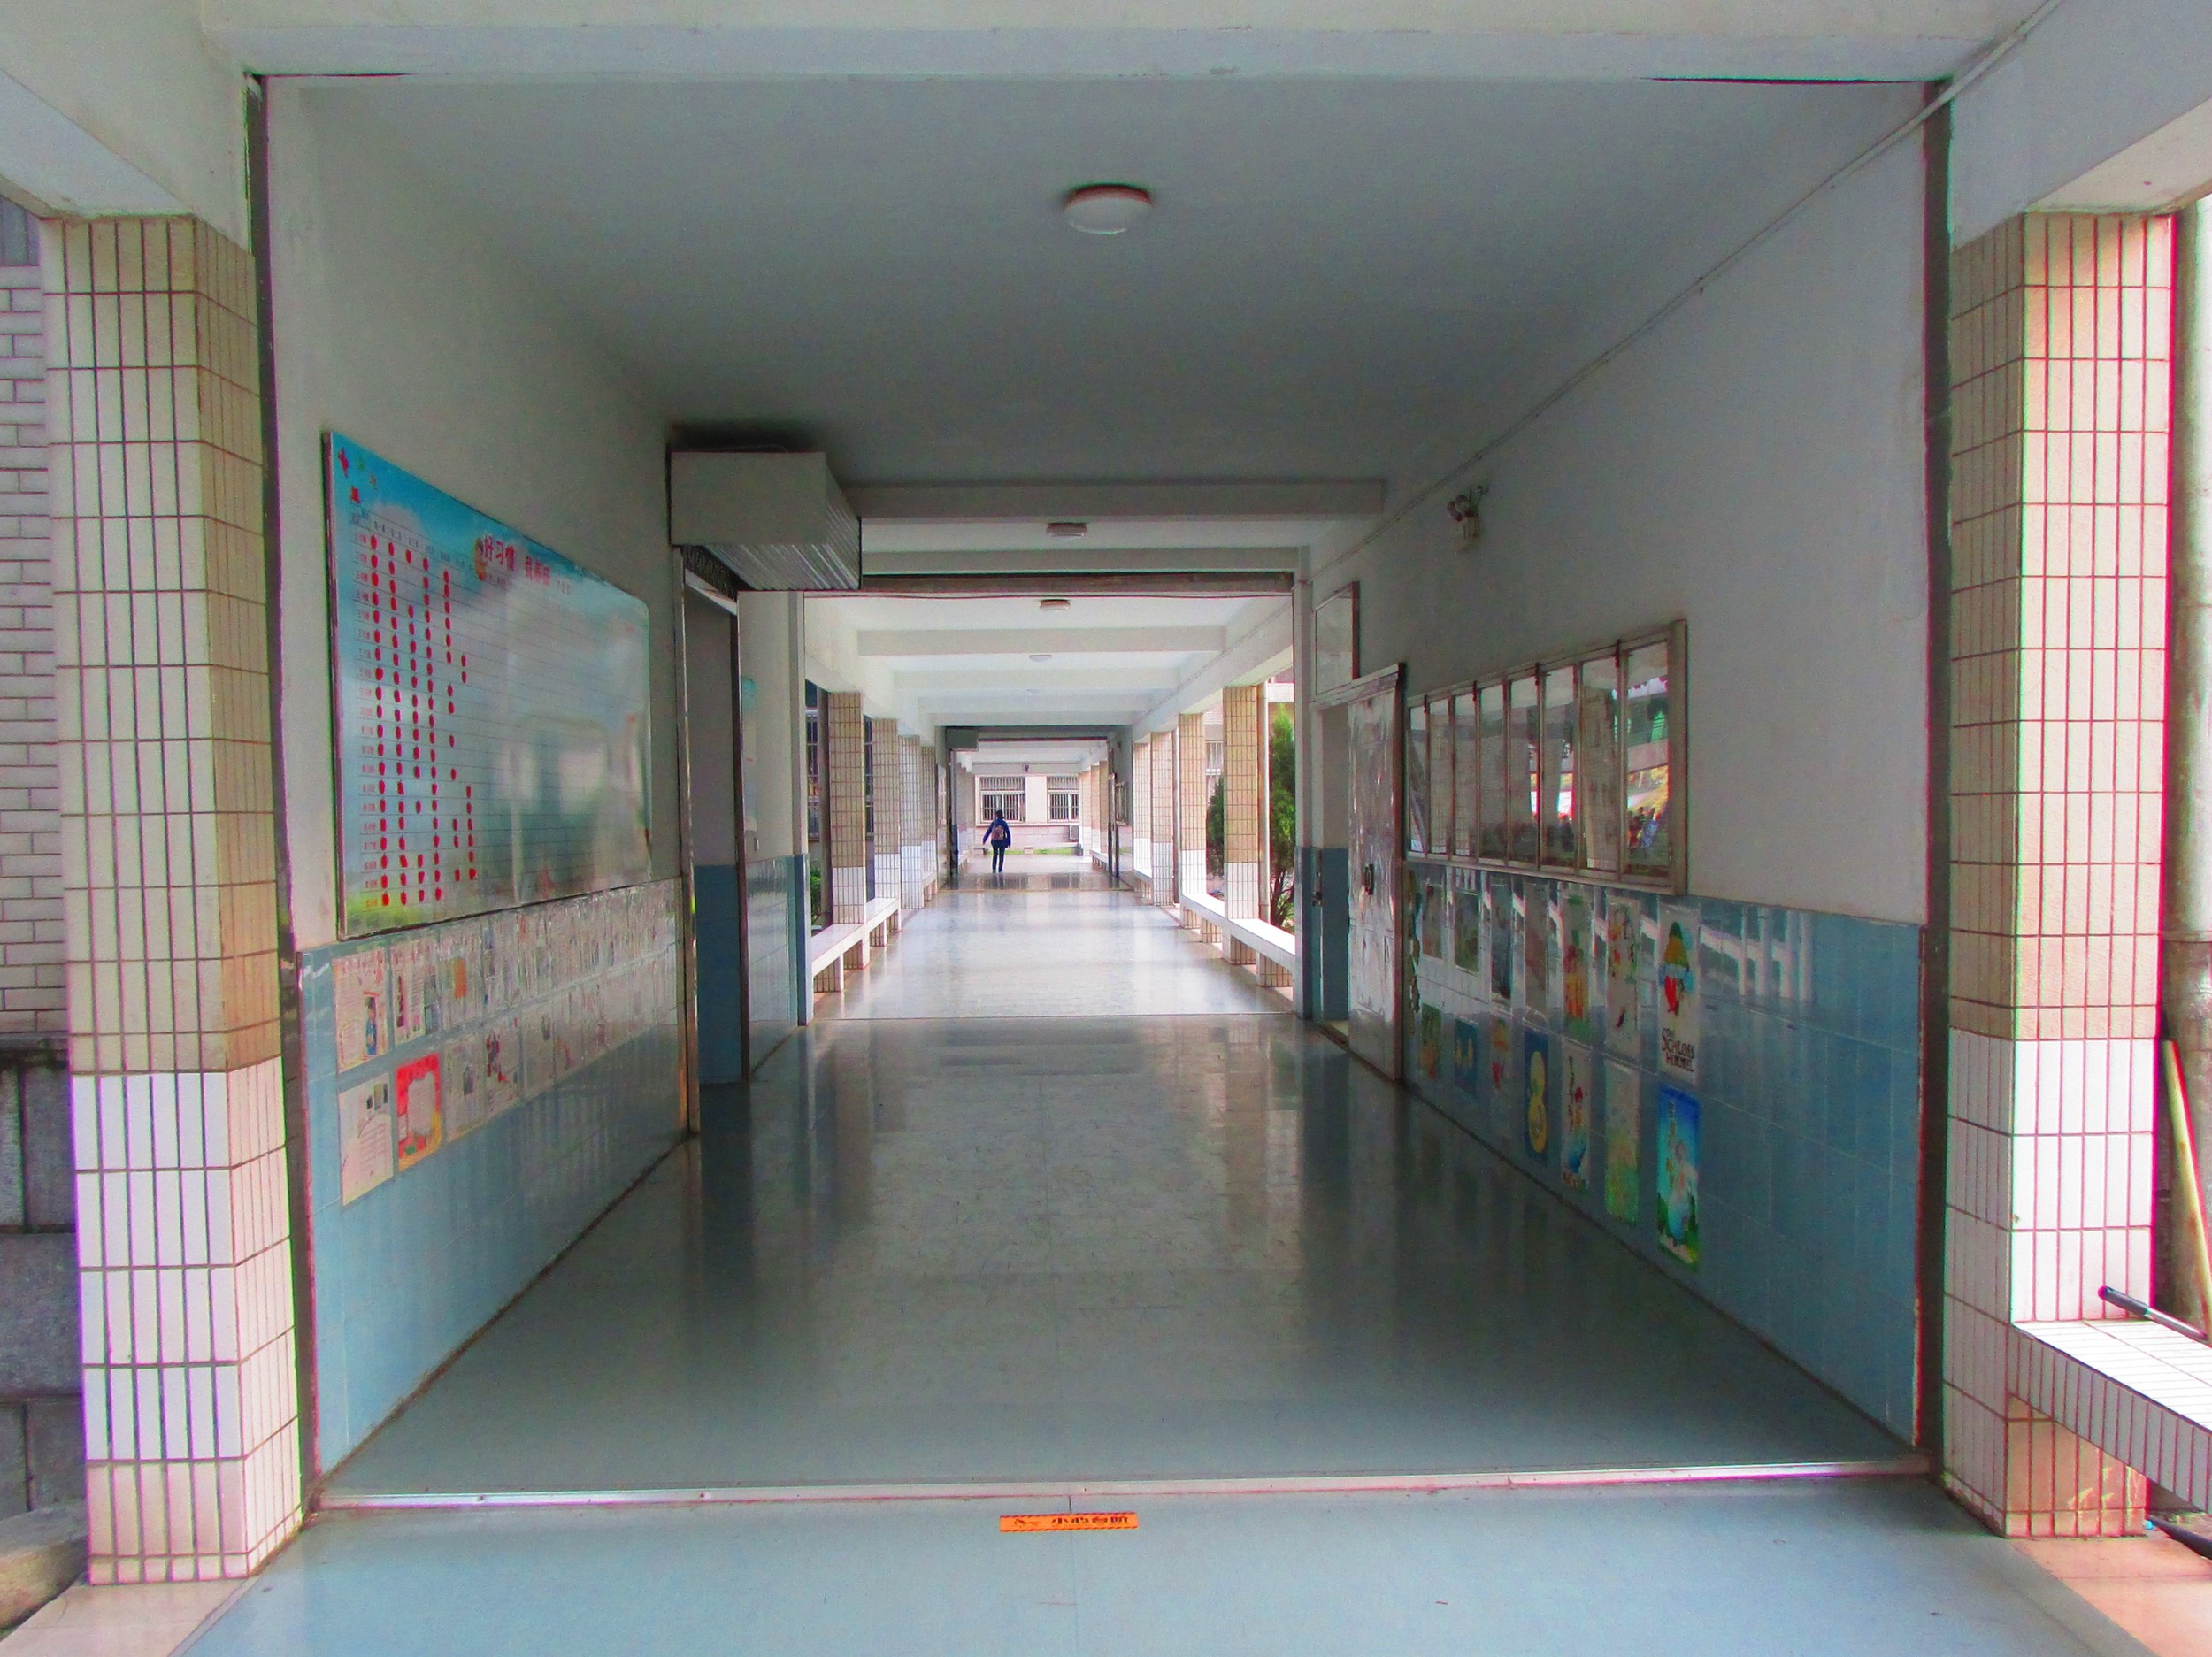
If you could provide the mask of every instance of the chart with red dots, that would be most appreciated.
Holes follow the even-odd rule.
[[[642,601],[342,436],[329,435],[326,449],[342,935],[353,937],[631,884],[647,878],[649,610]]]

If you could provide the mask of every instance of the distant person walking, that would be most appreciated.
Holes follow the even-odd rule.
[[[991,849],[993,871],[995,876],[1002,874],[1005,857],[1013,838],[1010,828],[1002,811],[995,814],[986,833],[986,842]]]

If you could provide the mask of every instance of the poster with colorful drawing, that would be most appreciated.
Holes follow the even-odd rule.
[[[1480,953],[1483,927],[1480,893],[1471,887],[1453,894],[1453,963],[1459,970],[1471,975],[1479,975],[1481,969]]]
[[[340,1190],[342,1208],[395,1177],[396,1145],[390,1078],[380,1078],[339,1093],[337,1100],[340,1153]]]
[[[439,1055],[432,1052],[400,1066],[395,1075],[398,1169],[403,1171],[436,1151],[443,1142]]]
[[[1548,1159],[1552,1138],[1552,1083],[1548,1039],[1543,1031],[1530,1027],[1524,1032],[1525,1147],[1529,1155],[1540,1160]]]
[[[1604,1203],[1608,1213],[1619,1221],[1632,1223],[1638,1219],[1640,1205],[1640,1107],[1641,1072],[1633,1066],[1608,1062],[1605,1101]]]
[[[491,1110],[482,1073],[482,1043],[472,1034],[449,1043],[441,1052],[442,1120],[447,1142],[456,1142],[490,1119]]]
[[[1457,1089],[1471,1098],[1481,1096],[1486,1044],[1480,1021],[1455,1017],[1453,1025],[1453,1083]]]
[[[1448,896],[1445,887],[1429,881],[1422,886],[1419,925],[1422,954],[1440,962],[1445,958]]]
[[[1485,900],[1489,917],[1490,946],[1490,993],[1501,1009],[1511,1006],[1514,992],[1514,964],[1518,952],[1515,934],[1516,903],[1510,886],[1502,877],[1485,876]]]
[[[1561,1164],[1562,1181],[1574,1189],[1586,1190],[1589,1186],[1593,1069],[1590,1049],[1570,1042],[1563,1045]]]
[[[1699,916],[1695,906],[1671,905],[1661,908],[1658,966],[1660,1062],[1663,1070],[1686,1081],[1696,1081],[1700,1018],[1698,969]]]
[[[336,1067],[341,1073],[388,1053],[392,1043],[386,986],[386,951],[373,947],[337,960],[332,967],[335,1023]]]
[[[1616,894],[1609,896],[1606,905],[1606,984],[1607,1047],[1610,1051],[1637,1057],[1640,1052],[1639,964],[1641,942],[1642,910],[1640,901]]]
[[[431,940],[419,935],[395,944],[389,951],[391,1020],[394,1046],[403,1047],[420,1039],[436,1027],[434,1013],[437,999]]]
[[[1417,1024],[1417,1054],[1420,1074],[1430,1079],[1440,1079],[1442,1062],[1443,1024],[1441,1009],[1435,1005],[1424,1003],[1419,1007]]]
[[[1657,1200],[1658,1236],[1661,1246],[1688,1266],[1698,1266],[1700,1256],[1698,1190],[1700,1106],[1696,1098],[1678,1089],[1663,1085],[1659,1091]]]
[[[1509,1111],[1518,1102],[1515,1083],[1513,1037],[1514,1023],[1509,1017],[1499,1014],[1489,1020],[1489,1097],[1495,1107]]]
[[[496,1021],[481,1032],[478,1039],[480,1043],[482,1074],[487,1091],[487,1116],[495,1116],[519,1103],[521,1093],[521,1020],[514,1016]]]
[[[1522,965],[1523,1004],[1531,1013],[1541,1015],[1550,1012],[1554,992],[1551,978],[1553,909],[1548,884],[1530,881],[1523,888],[1522,918],[1523,955]]]
[[[1566,1035],[1574,1041],[1589,1042],[1594,1039],[1591,1008],[1590,971],[1592,951],[1592,927],[1589,899],[1586,894],[1577,888],[1567,893],[1563,901],[1560,952],[1560,994]]]

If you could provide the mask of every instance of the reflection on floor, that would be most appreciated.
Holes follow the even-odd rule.
[[[1167,914],[1114,888],[1072,856],[1010,856],[1005,874],[994,877],[986,863],[964,865],[960,885],[944,888],[932,906],[909,917],[897,947],[888,951],[838,1001],[820,1004],[835,1019],[1079,1016],[1108,1011],[1131,1016],[1281,1012],[1284,1004],[1179,928]]]
[[[1974,1652],[2019,1657],[2140,1657],[2141,1648],[1923,1484],[1863,1480],[1848,1485],[1426,1496],[1156,1499],[1142,1504],[1133,1532],[1002,1535],[995,1522],[1004,1503],[914,1502],[343,1517],[317,1524],[194,1649],[194,1657],[513,1653],[1703,1653],[1864,1657]]]
[[[1824,1461],[1893,1456],[1901,1446],[1812,1381],[1593,1230],[1476,1144],[1286,1016],[827,1023],[812,1031],[750,1095],[718,1101],[732,1118],[667,1162],[339,1475],[340,1492],[901,1483],[967,1479],[1253,1476]]]
[[[1895,1454],[1884,1433],[1261,994],[1158,915],[1072,873],[949,893],[833,1014],[783,1050],[754,1087],[710,1100],[710,1122],[341,1473],[337,1502],[384,1495],[890,1484],[1845,1461]],[[1381,1495],[1123,1496],[1140,1528],[1094,1535],[1002,1535],[995,1516],[1047,1500],[818,1500],[328,1515],[290,1547],[194,1648],[197,1654],[741,1651],[953,1653],[1659,1652],[2124,1653],[2139,1651],[2108,1622],[1918,1481],[1850,1482]]]

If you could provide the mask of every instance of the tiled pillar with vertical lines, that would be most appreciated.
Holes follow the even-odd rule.
[[[1230,686],[1222,691],[1224,750],[1222,779],[1225,833],[1224,905],[1226,915],[1241,918],[1260,918],[1267,845],[1263,813],[1265,748],[1262,739],[1265,688],[1264,685]],[[1241,956],[1248,956],[1249,951],[1238,945]]]
[[[830,917],[833,924],[857,922],[865,917],[868,882],[866,817],[865,728],[859,693],[827,692],[821,696],[821,733],[826,747],[824,774],[830,871]]]
[[[902,908],[910,910],[921,909],[928,901],[932,881],[928,863],[928,822],[925,811],[926,761],[918,736],[902,736],[898,743],[901,804],[900,856],[900,896]]]
[[[2101,1285],[2143,1296],[2149,1287],[2163,687],[2170,242],[2163,219],[2032,214],[2001,226],[1955,255],[1951,334],[1954,384],[1951,1055],[1944,1365],[1946,1479],[1969,1506],[2011,1535],[2123,1535],[2140,1530],[2146,1494],[2143,1478],[2022,1403],[2008,1376],[2011,1323],[2103,1317]]]
[[[178,218],[49,226],[47,315],[64,897],[79,1214],[91,1574],[96,1583],[242,1576],[290,1533],[301,1511],[300,1448],[278,1017],[270,702],[267,672],[255,280],[249,254],[202,223]]]
[[[867,723],[874,742],[874,849],[873,853],[874,892],[878,898],[899,899],[901,892],[901,848],[903,838],[903,791],[901,770],[902,747],[896,721],[879,717]]]
[[[1130,867],[1136,875],[1149,878],[1152,868],[1150,844],[1151,823],[1151,743],[1149,738],[1132,744],[1131,795],[1133,832],[1130,851]]]
[[[1152,741],[1152,901],[1161,908],[1173,908],[1176,903],[1179,860],[1177,731],[1157,733]]]
[[[1202,713],[1180,715],[1177,733],[1177,893],[1204,894],[1207,891],[1205,829],[1207,803],[1205,721]],[[1186,915],[1186,924],[1195,924],[1195,917]]]

